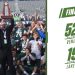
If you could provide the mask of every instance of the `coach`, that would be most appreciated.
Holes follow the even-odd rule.
[[[9,20],[11,21],[11,25],[7,27],[6,28],[6,24],[4,23],[6,23],[4,19],[0,19],[0,75],[6,75],[6,63],[9,67],[9,71],[11,75],[16,75],[16,73],[15,69],[13,65],[13,59],[11,49],[11,41],[10,37],[12,30],[14,26],[14,20],[13,19]]]

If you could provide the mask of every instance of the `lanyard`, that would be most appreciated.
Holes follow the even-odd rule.
[[[6,38],[6,31],[3,31],[4,35],[5,40]]]
[[[6,33],[6,31],[3,31],[4,35],[4,44],[7,44]]]
[[[27,55],[27,64],[30,65],[29,55],[28,57]]]
[[[27,47],[26,46],[27,41],[23,41],[22,46],[23,49]]]

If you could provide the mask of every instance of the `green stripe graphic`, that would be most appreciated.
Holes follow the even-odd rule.
[[[75,7],[70,7],[66,8],[61,8],[60,15],[59,13],[59,18],[62,18],[75,16]]]

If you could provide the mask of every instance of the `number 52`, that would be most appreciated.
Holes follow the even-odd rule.
[[[71,35],[71,36],[75,35],[75,23],[68,23],[66,27],[65,36],[67,37]]]

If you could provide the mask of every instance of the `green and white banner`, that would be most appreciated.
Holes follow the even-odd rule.
[[[70,17],[75,16],[75,7],[69,7],[65,8],[61,8],[60,14],[59,17],[60,18]]]
[[[50,22],[48,26],[49,37],[48,42],[50,38],[50,44],[49,42],[48,47],[50,47],[49,50],[51,52],[48,52],[50,56],[50,58],[48,56],[48,59],[50,59],[50,62],[49,61],[51,70],[51,75],[75,75],[75,0],[56,0],[58,1],[54,0],[51,0],[51,4],[50,2],[48,2],[50,6],[49,6],[48,10],[48,14],[51,15],[47,17],[49,18],[48,21]]]

